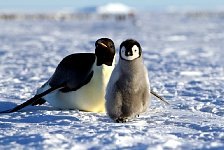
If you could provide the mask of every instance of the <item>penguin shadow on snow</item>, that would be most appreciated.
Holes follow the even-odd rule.
[[[0,112],[4,110],[7,110],[13,107],[14,107],[18,106],[16,104],[12,102],[7,102],[9,101],[5,102],[7,101],[0,101],[0,104],[1,108]]]
[[[41,110],[37,108],[34,111],[33,107],[31,108],[27,108],[23,110],[25,111],[15,112],[11,114],[4,114],[4,115],[0,117],[1,127],[2,128],[4,128],[4,123],[6,128],[13,125],[10,123],[28,123],[27,126],[29,126],[29,123],[42,124],[47,125],[45,126],[60,125],[71,125],[69,124],[75,121],[79,121],[79,118],[66,113],[64,113],[64,111],[54,109],[49,109],[49,107],[42,109],[43,111],[44,109],[44,113],[41,113]],[[45,111],[48,109],[50,111]],[[7,116],[9,117],[4,117]]]
[[[24,109],[19,111],[20,112],[28,112],[33,111],[33,112],[41,110],[45,110],[49,111],[58,110],[58,109],[48,106],[44,105],[40,106],[29,106],[25,108]],[[16,103],[5,101],[0,101],[0,104],[1,108],[0,112],[4,110],[8,110],[13,107],[16,107],[17,105]]]
[[[45,140],[45,138],[40,135],[36,134],[26,135],[25,134],[23,135],[19,134],[21,135],[5,136],[2,138],[0,138],[0,145],[9,145],[15,142],[15,140],[17,144],[28,145],[31,143],[31,144],[36,143],[37,143],[41,142]]]

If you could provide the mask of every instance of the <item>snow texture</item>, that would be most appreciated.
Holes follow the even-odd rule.
[[[107,4],[103,6],[99,6],[97,9],[97,13],[102,14],[111,14],[115,15],[124,14],[125,16],[125,14],[129,15],[128,14],[133,12],[134,10],[131,8],[121,3],[111,3]]]
[[[163,96],[171,104],[167,108],[154,98],[150,107],[146,113],[141,114],[139,118],[127,123],[115,123],[104,113],[92,113],[73,110],[63,111],[55,109],[48,104],[42,106],[28,107],[16,113],[0,115],[0,150],[17,149],[104,149],[146,149],[150,150],[173,149],[224,149],[224,58],[224,20],[222,15],[217,14],[213,15],[186,13],[159,13],[137,14],[136,19],[116,21],[112,19],[104,21],[100,19],[74,20],[61,22],[41,20],[32,21],[28,20],[15,21],[11,20],[0,21],[0,110],[9,109],[32,97],[38,88],[51,76],[60,60],[68,54],[80,52],[94,52],[94,43],[98,38],[107,37],[113,39],[118,50],[120,43],[128,38],[133,38],[139,41],[142,45],[144,61],[148,69],[152,88]]]

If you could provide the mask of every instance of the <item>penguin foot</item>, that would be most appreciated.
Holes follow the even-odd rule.
[[[124,117],[120,117],[114,120],[116,121],[114,122],[119,123],[126,123],[128,120],[128,118]]]

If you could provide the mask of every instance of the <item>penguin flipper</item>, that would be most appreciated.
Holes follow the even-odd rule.
[[[58,89],[62,88],[62,86],[58,87],[53,87],[47,90],[42,93],[36,95],[25,102],[17,106],[12,109],[7,110],[3,111],[0,112],[0,114],[5,113],[10,113],[15,112],[22,109],[27,106],[33,104],[35,104],[39,99],[48,94],[51,92],[52,92]]]
[[[167,105],[170,105],[166,100],[155,92],[154,92],[151,88],[150,93],[161,101]]]
[[[45,103],[47,101],[42,98],[41,98],[39,99],[32,104],[32,106],[41,105]]]
[[[93,76],[94,71],[92,71],[83,82],[82,82],[74,88],[70,89],[72,88],[65,87],[61,89],[59,90],[64,93],[72,91],[76,91],[77,90],[83,86],[89,83]]]

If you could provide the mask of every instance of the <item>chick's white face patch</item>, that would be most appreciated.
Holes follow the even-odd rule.
[[[140,51],[137,45],[135,45],[130,49],[132,50],[128,50],[123,46],[121,49],[121,58],[125,59],[126,60],[133,60],[139,57],[140,57]]]

